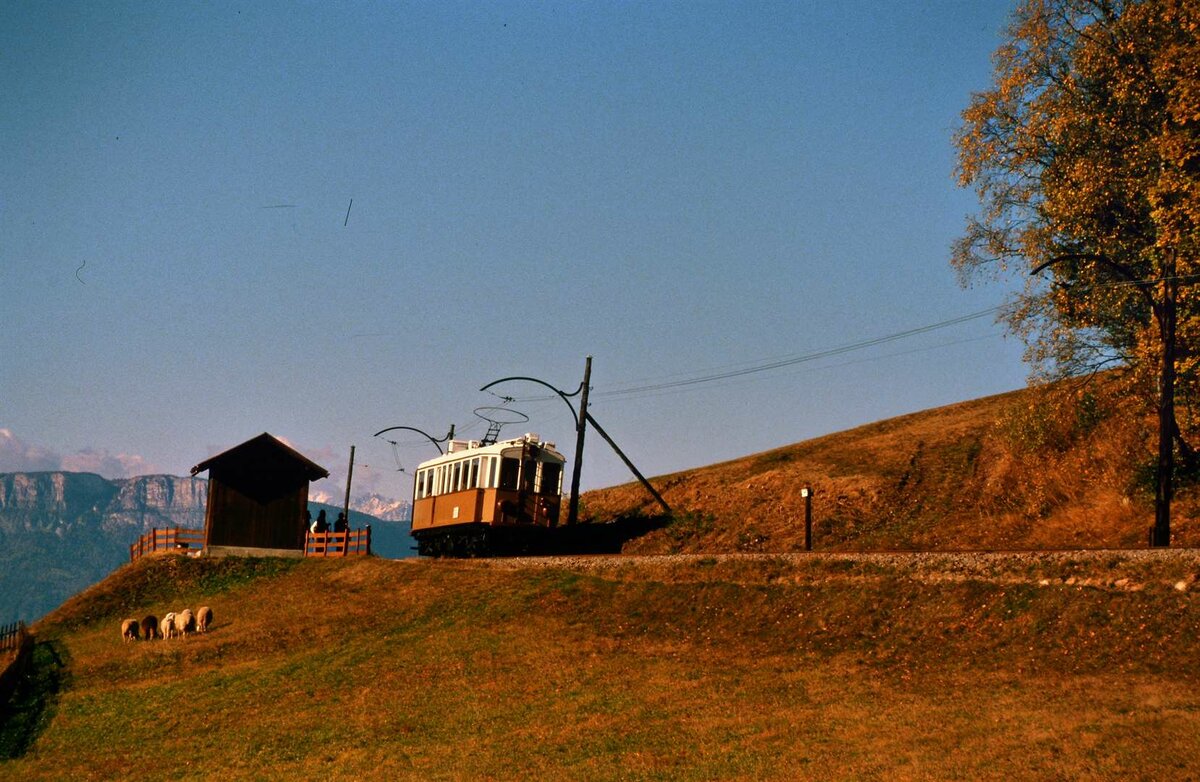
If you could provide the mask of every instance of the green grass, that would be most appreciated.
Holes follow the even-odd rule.
[[[273,567],[252,561],[148,563],[127,568],[37,626],[41,649],[56,649],[60,665],[43,652],[31,678],[43,707],[20,725],[6,718],[0,737],[22,735],[0,763],[0,779],[130,778],[329,779],[825,779],[1182,778],[1200,771],[1199,602],[1170,584],[1193,573],[1194,560],[1010,562],[985,567],[823,559],[709,559],[599,567],[517,569],[494,562],[306,561]],[[121,614],[200,604],[213,604],[217,621],[209,634],[171,642],[121,643]],[[1038,582],[1052,567],[1080,578],[1132,579],[1141,591]],[[143,602],[120,597],[129,586]]]

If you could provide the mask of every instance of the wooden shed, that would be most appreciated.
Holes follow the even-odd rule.
[[[248,548],[303,551],[305,539],[305,519],[310,481],[328,477],[328,471],[269,434],[264,433],[202,462],[191,469],[192,475],[208,470],[209,480],[205,525],[205,548],[209,550],[225,548]]]

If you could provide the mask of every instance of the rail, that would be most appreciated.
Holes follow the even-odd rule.
[[[350,556],[365,556],[371,554],[371,529],[370,524],[361,529],[338,532],[315,533],[310,531],[306,533],[304,556],[309,557]]]
[[[181,528],[169,528],[161,529],[155,528],[139,537],[137,541],[130,545],[130,561],[134,562],[143,556],[159,551],[174,551],[194,549],[202,549],[205,544],[205,535],[204,530]]]

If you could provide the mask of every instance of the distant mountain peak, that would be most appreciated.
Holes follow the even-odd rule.
[[[351,500],[351,508],[386,521],[408,521],[411,517],[411,503],[406,500],[398,500],[374,493]]]

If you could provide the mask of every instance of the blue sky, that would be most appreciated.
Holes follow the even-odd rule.
[[[759,364],[898,332],[995,306],[1006,293],[1000,285],[961,289],[946,259],[974,199],[954,186],[952,135],[971,92],[986,88],[1010,2],[193,4],[67,2],[0,6],[0,268],[4,327],[0,339],[0,471],[60,465],[111,474],[159,471],[181,474],[209,455],[266,430],[283,437],[336,473],[325,489],[334,494],[352,443],[357,446],[356,484],[397,497],[412,486],[375,430],[404,424],[442,435],[450,423],[479,436],[472,409],[498,401],[477,388],[504,375],[532,375],[574,390],[592,353],[595,416],[648,475],[708,464],[886,417],[1019,387],[1025,378],[1020,346],[988,318],[843,356],[666,392],[605,396],[607,391]],[[526,428],[573,449],[570,415],[559,400],[517,402],[532,419]],[[627,480],[625,469],[593,435],[582,477],[585,489]],[[436,451],[405,436],[399,456],[408,469]],[[513,385],[505,394],[540,397],[537,387]]]

